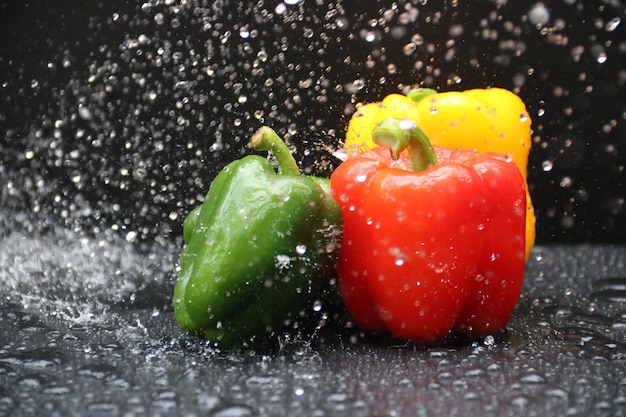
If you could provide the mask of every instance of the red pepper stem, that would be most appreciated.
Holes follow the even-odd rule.
[[[294,158],[286,144],[277,134],[274,130],[267,126],[263,126],[254,133],[249,142],[248,146],[258,151],[270,151],[277,160],[279,169],[282,174],[289,175],[301,175],[297,164]]]
[[[436,90],[427,88],[416,88],[409,90],[406,95],[409,98],[415,103],[418,103],[425,98],[429,96],[433,95],[437,93]]]
[[[401,152],[407,150],[411,160],[411,169],[415,172],[420,172],[436,164],[437,158],[433,147],[424,131],[411,120],[403,120],[392,118],[387,118],[374,128],[371,135],[374,142],[380,145],[390,148],[393,158],[398,159]]]

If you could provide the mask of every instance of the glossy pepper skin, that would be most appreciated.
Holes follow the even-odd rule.
[[[191,333],[204,335],[209,341],[222,348],[234,348],[264,344],[277,331],[286,328],[286,324],[296,322],[310,310],[313,302],[332,275],[336,259],[336,248],[340,234],[341,212],[336,201],[331,197],[329,179],[301,176],[296,163],[283,141],[269,127],[262,127],[251,139],[250,146],[258,150],[270,150],[278,161],[280,174],[267,159],[256,155],[250,155],[229,164],[214,179],[204,202],[190,213],[184,224],[184,246],[180,258],[180,274],[175,286],[173,300],[176,320],[183,329]]]
[[[344,147],[349,154],[370,150],[376,146],[371,137],[371,130],[384,119],[390,117],[413,120],[426,134],[433,145],[443,147],[474,150],[478,152],[491,152],[505,155],[516,163],[526,182],[528,158],[531,147],[531,120],[523,101],[514,93],[501,88],[467,90],[462,92],[453,91],[438,93],[430,89],[414,89],[409,91],[406,96],[401,94],[390,94],[380,102],[366,104],[358,109],[349,122]],[[535,240],[536,217],[528,188],[526,185],[527,214],[526,219],[526,257],[528,257]]]
[[[390,332],[393,336],[418,342],[434,342],[446,337],[452,331],[472,335],[483,335],[495,332],[505,327],[519,298],[525,268],[525,190],[523,178],[516,165],[500,155],[448,148],[432,148],[423,132],[410,120],[386,119],[371,134],[382,145],[364,153],[351,155],[331,174],[331,188],[341,207],[344,217],[344,226],[337,271],[341,296],[354,322],[366,330]]]

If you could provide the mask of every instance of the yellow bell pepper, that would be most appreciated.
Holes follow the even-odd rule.
[[[507,90],[499,88],[475,89],[460,92],[448,92],[438,93],[429,89],[415,89],[408,92],[406,96],[399,94],[390,94],[381,101],[360,106],[349,121],[344,148],[348,154],[362,152],[378,146],[372,141],[370,133],[377,124],[389,117],[412,120],[424,130],[433,145],[452,148],[471,149],[480,152],[492,152],[504,155],[513,160],[520,170],[527,184],[527,172],[528,157],[531,146],[531,120],[523,102],[518,96]],[[527,205],[526,224],[526,259],[529,255],[535,240],[535,226],[536,218],[529,191],[526,184]]]

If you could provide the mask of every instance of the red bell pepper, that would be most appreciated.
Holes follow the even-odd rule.
[[[337,270],[341,295],[354,322],[365,330],[389,331],[393,336],[418,342],[433,342],[443,339],[452,331],[476,336],[493,333],[505,327],[519,299],[525,268],[525,183],[519,170],[513,162],[500,155],[463,150],[432,147],[424,132],[413,121],[386,119],[372,131],[372,137],[380,146],[368,152],[351,156],[336,169],[331,177],[331,188],[344,216],[343,236]]]

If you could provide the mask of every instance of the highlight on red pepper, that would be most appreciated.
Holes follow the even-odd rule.
[[[393,336],[418,342],[433,342],[445,338],[451,331],[475,336],[490,334],[505,328],[520,296],[525,264],[525,226],[526,204],[525,181],[517,166],[502,155],[449,148],[432,147],[425,133],[413,121],[389,118],[372,130],[372,137],[379,146],[367,152],[351,155],[331,174],[331,189],[343,213],[343,233],[337,269],[341,296],[355,324],[366,330],[390,332]]]

